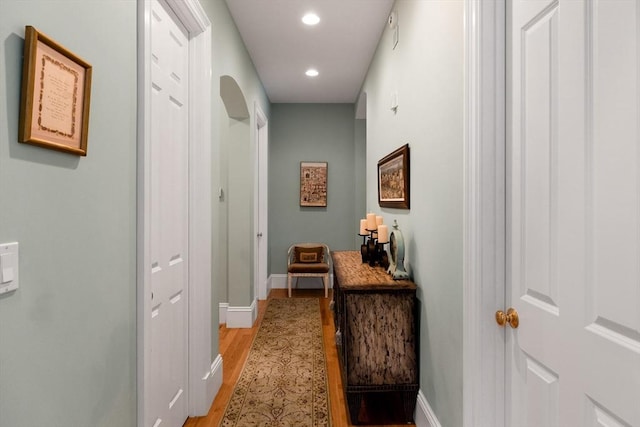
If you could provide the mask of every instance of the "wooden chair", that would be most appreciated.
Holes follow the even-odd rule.
[[[292,279],[296,278],[296,287],[298,278],[303,277],[318,277],[323,279],[325,294],[325,298],[328,298],[329,275],[331,267],[331,257],[329,248],[326,244],[318,243],[298,243],[290,246],[288,250],[288,263],[287,267],[288,273],[288,296],[291,297]]]

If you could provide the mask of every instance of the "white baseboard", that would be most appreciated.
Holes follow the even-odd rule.
[[[271,289],[273,289],[273,275],[270,275],[267,279],[266,288],[266,292],[265,299],[267,299],[270,293]]]
[[[269,279],[270,285],[270,289],[286,289],[287,287],[287,275],[285,274],[271,274]]]
[[[227,311],[229,307],[229,303],[219,303],[219,324],[226,324],[227,320]]]
[[[236,307],[228,305],[226,312],[226,324],[227,328],[251,328],[257,318],[257,304],[255,299],[250,307]]]
[[[415,417],[415,421],[416,427],[442,427],[440,423],[424,395],[421,390],[419,390],[417,398],[416,412]]]
[[[212,396],[211,401],[212,403],[221,388],[223,381],[223,361],[222,357],[219,353],[216,358],[211,365],[210,374],[210,378],[208,382],[208,395]]]
[[[312,278],[299,278],[297,286],[298,289],[325,289],[321,278],[310,277]],[[272,274],[269,279],[270,285],[269,289],[287,289],[287,274]],[[329,281],[329,289],[332,289],[333,281],[333,274],[330,274]],[[296,289],[295,284],[292,284],[292,289]]]
[[[190,411],[189,415],[194,417],[207,415],[214,400],[216,395],[221,387],[223,379],[222,368],[222,358],[219,354],[211,365],[211,366],[197,382],[196,387],[192,391]]]

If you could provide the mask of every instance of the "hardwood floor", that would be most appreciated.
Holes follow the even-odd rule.
[[[265,313],[267,301],[259,301],[258,308],[258,320],[252,329],[229,329],[222,325],[219,328],[219,342],[220,350],[223,360],[223,383],[206,417],[189,418],[186,422],[184,427],[217,427],[222,419],[226,407],[243,367],[252,342]],[[331,292],[328,299],[323,298],[324,290],[295,290],[292,297],[310,297],[319,298],[322,302],[321,307],[324,341],[326,354],[328,382],[331,409],[332,427],[351,426],[347,413],[347,409],[343,391],[337,352],[334,337],[335,331],[332,313],[329,307]],[[378,399],[367,407],[365,403],[360,413],[360,419],[370,425],[377,422],[384,422],[384,425],[395,427],[406,427],[414,424],[389,424],[389,418],[395,415],[388,413],[389,403]],[[286,298],[288,292],[284,289],[273,289],[268,298]]]

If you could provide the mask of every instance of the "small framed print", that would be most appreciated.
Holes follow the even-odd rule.
[[[21,95],[19,131],[19,141],[86,157],[87,151],[92,66],[31,26],[26,26]]]
[[[379,206],[384,207],[406,209],[410,208],[409,145],[406,144],[383,158],[378,163],[378,196]]]
[[[300,162],[300,206],[305,207],[327,207],[327,174],[328,162]]]

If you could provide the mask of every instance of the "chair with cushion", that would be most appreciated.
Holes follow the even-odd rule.
[[[329,247],[325,244],[317,243],[299,243],[291,245],[288,251],[288,296],[291,297],[292,279],[296,277],[296,285],[299,277],[318,277],[323,279],[325,294],[325,298],[328,297],[329,275],[330,270],[331,258]]]

